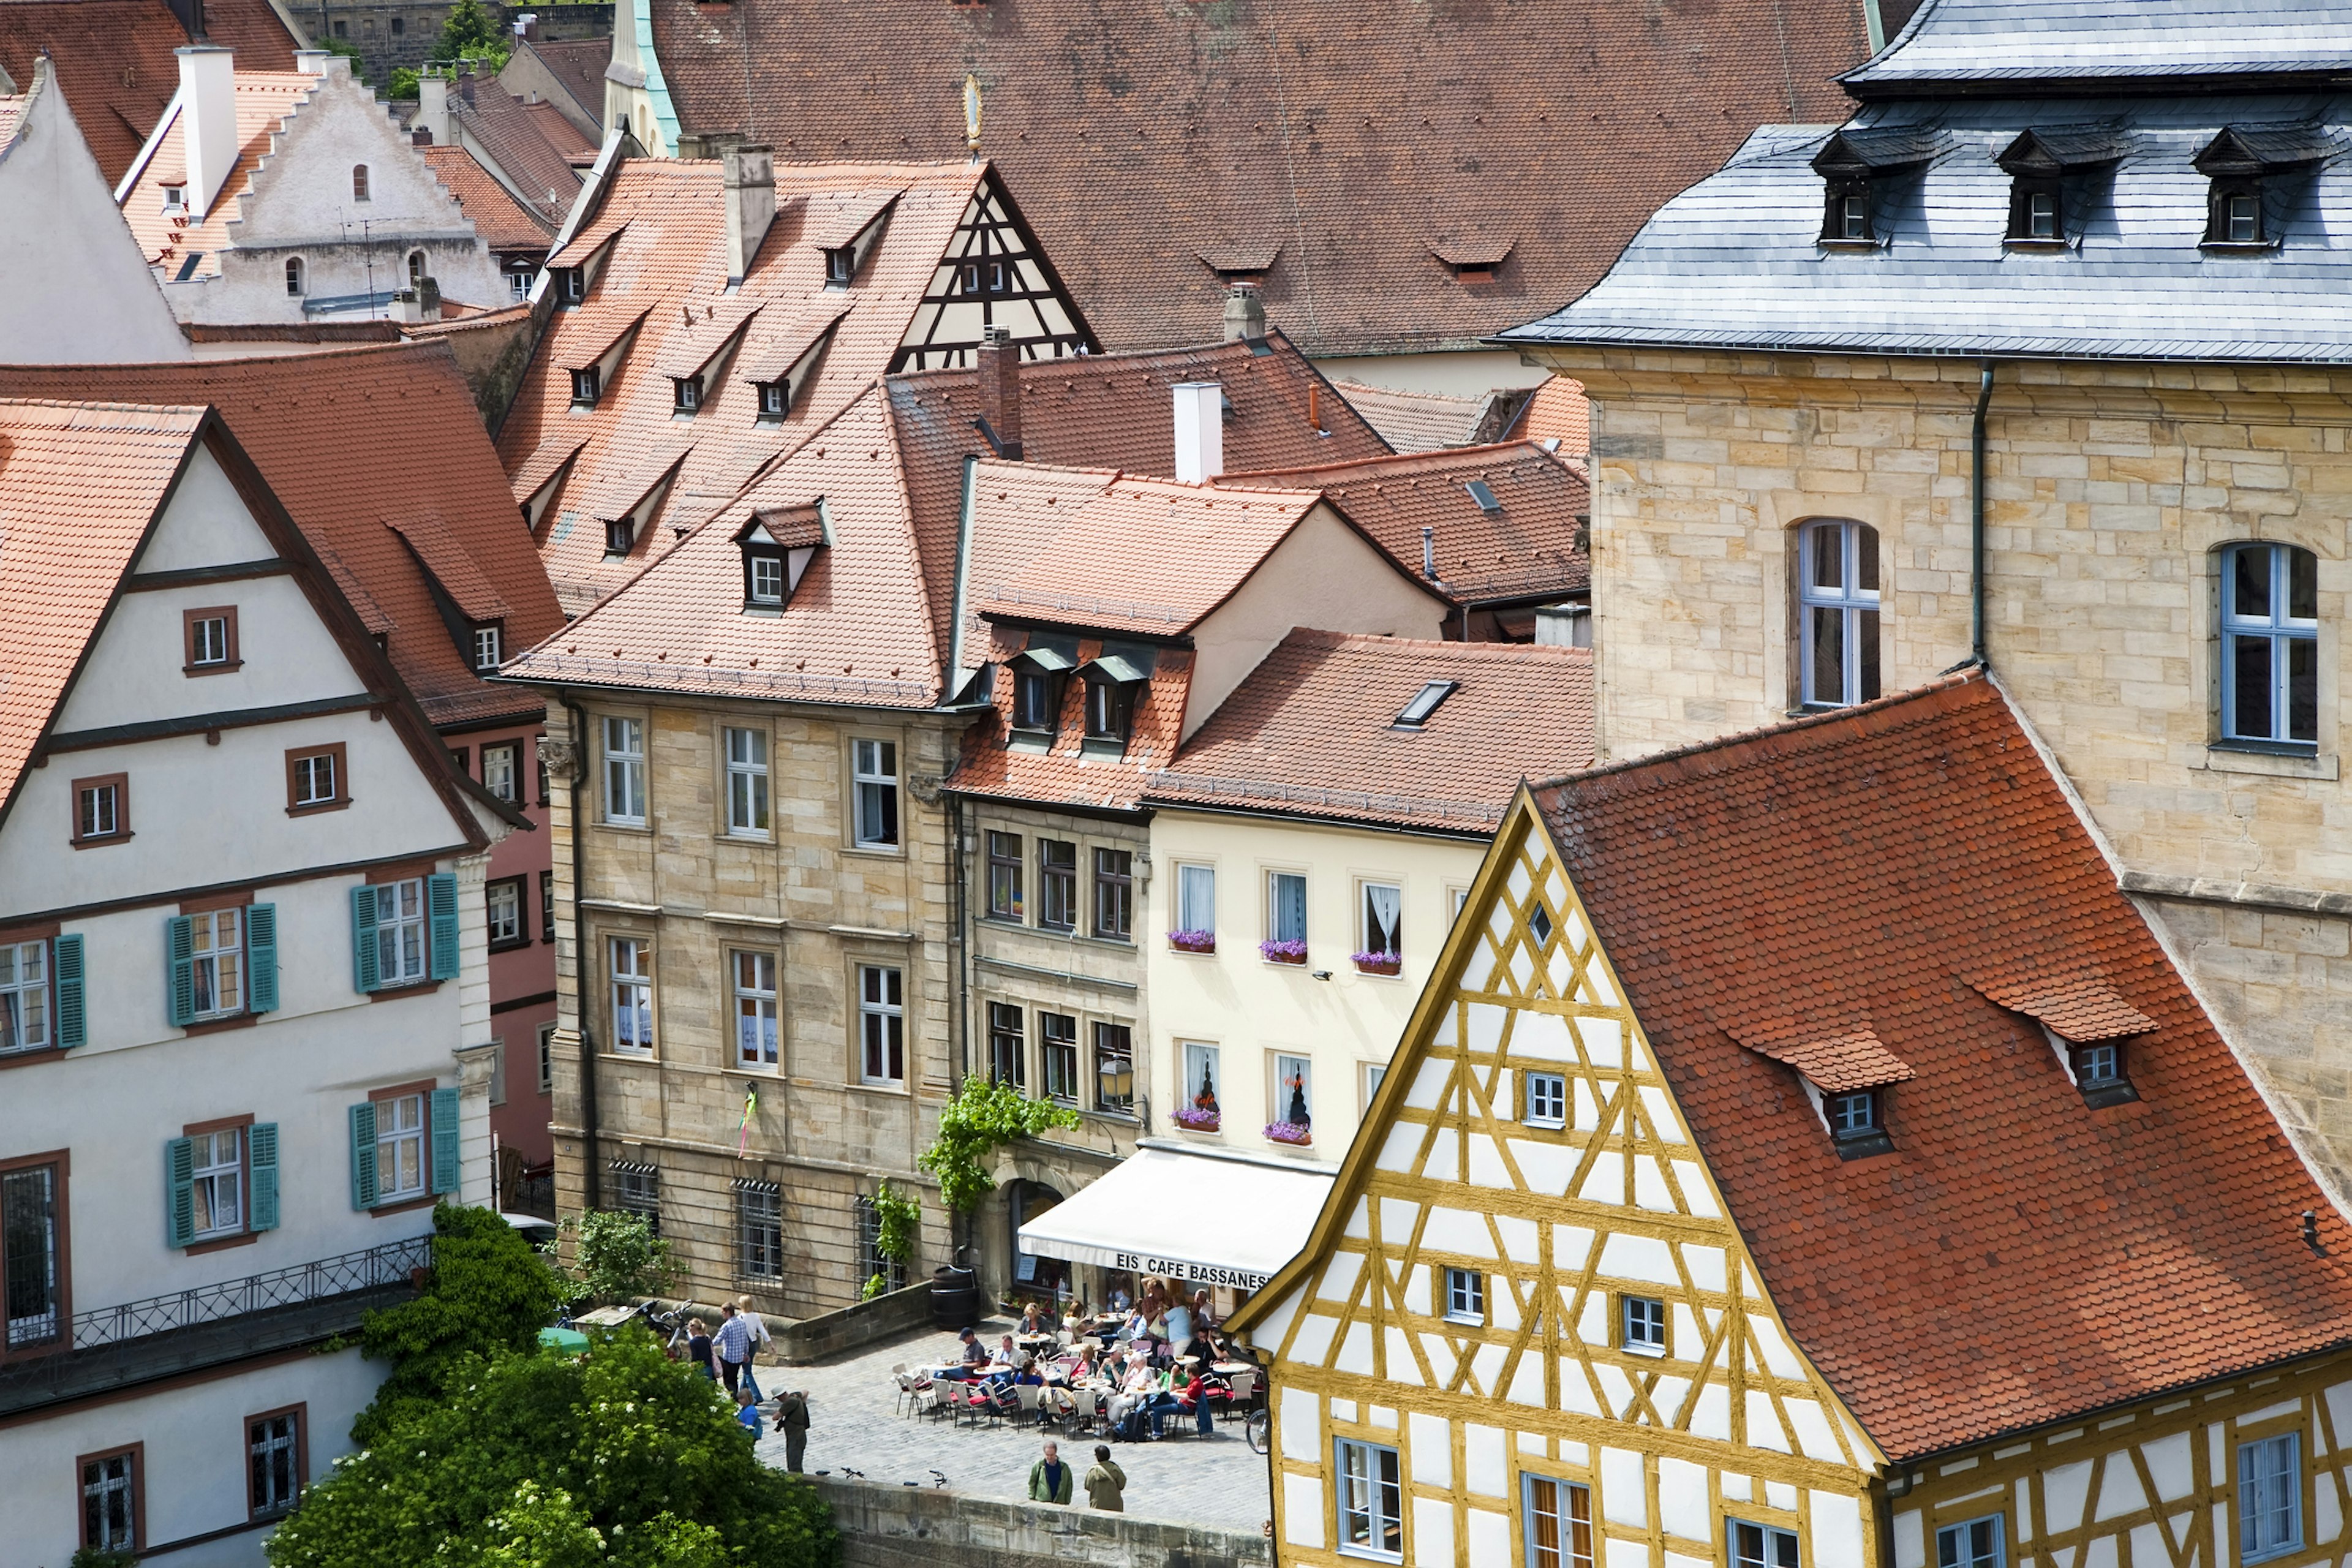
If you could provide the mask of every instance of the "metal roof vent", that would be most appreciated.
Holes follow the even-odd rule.
[[[1393,728],[1415,730],[1422,728],[1441,704],[1458,688],[1459,682],[1452,680],[1438,680],[1426,683],[1398,714]]]
[[[1490,515],[1498,515],[1502,510],[1502,504],[1484,479],[1472,479],[1465,484],[1465,489],[1483,512]]]

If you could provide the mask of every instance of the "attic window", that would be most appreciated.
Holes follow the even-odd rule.
[[[2055,242],[2064,240],[2062,219],[2063,193],[2058,181],[2018,179],[2013,183],[2009,237],[2014,241]]]
[[[632,519],[625,517],[607,521],[606,526],[606,554],[608,558],[623,558],[629,553],[634,542],[634,526]]]
[[[355,203],[365,203],[371,201],[369,168],[365,163],[353,165],[352,173],[352,198]]]
[[[2259,246],[2266,240],[2259,181],[2215,183],[2211,195],[2206,244],[2212,245]]]
[[[554,279],[558,301],[565,306],[578,305],[584,298],[584,270],[581,266],[554,268]]]
[[[185,211],[185,184],[167,183],[161,185],[163,210],[166,215]]]
[[[856,245],[852,244],[826,248],[824,253],[826,271],[824,286],[828,289],[839,289],[850,287],[856,272],[857,255]]]
[[[1103,757],[1122,757],[1131,733],[1136,705],[1156,666],[1156,653],[1149,647],[1106,643],[1097,657],[1088,662],[1080,672],[1087,680],[1083,754]]]
[[[2091,193],[2084,188],[2090,178],[2113,169],[2131,150],[2127,136],[2111,126],[2096,124],[2032,128],[2021,133],[1997,157],[1996,163],[2013,178],[2006,239],[2012,247],[2060,247],[2079,239],[2079,228],[2070,234],[2067,218],[2070,190],[2077,208],[2086,205]]]
[[[743,548],[746,605],[782,606],[785,595],[785,563],[782,550],[746,543]]]
[[[575,407],[593,407],[601,395],[601,374],[599,367],[592,365],[572,371],[572,403]]]
[[[1085,735],[1087,740],[1118,742],[1123,745],[1130,736],[1138,684],[1115,680],[1097,675],[1089,675],[1087,694]]]
[[[1067,673],[1076,666],[1075,639],[1033,633],[1026,647],[1011,661],[1013,679],[1013,708],[1011,728],[1035,735],[1050,736],[1057,728],[1064,685]]]
[[[1811,166],[1824,181],[1824,216],[1819,243],[1833,248],[1875,247],[1884,242],[1875,222],[1883,204],[1884,187],[1929,163],[1938,149],[1935,132],[1906,126],[1874,127],[1852,126],[1835,131],[1813,158]]]
[[[474,665],[478,672],[494,671],[503,660],[503,634],[502,622],[477,623],[473,629]]]
[[[782,610],[805,574],[817,548],[824,542],[823,517],[817,505],[810,505],[757,513],[734,537],[742,557],[743,609],[750,612]]]
[[[1426,683],[1397,715],[1392,727],[1399,729],[1416,730],[1423,726],[1437,709],[1458,687],[1459,682],[1452,680],[1438,680]]]
[[[1846,179],[1830,182],[1827,186],[1827,205],[1822,238],[1827,242],[1874,246],[1877,238],[1872,220],[1869,181],[1863,179]]]
[[[703,393],[703,381],[700,375],[673,378],[674,393],[674,410],[678,413],[692,414],[701,406]]]
[[[789,414],[791,407],[791,384],[788,380],[758,383],[759,403],[758,419],[762,422],[780,422]]]
[[[2195,168],[2210,179],[2208,226],[2201,244],[2208,247],[2248,249],[2274,247],[2280,237],[2270,229],[2267,197],[2283,177],[2309,170],[2335,155],[2340,149],[2325,132],[2308,123],[2224,127],[2192,160]]]
[[[1863,1089],[1825,1097],[1825,1112],[1834,1137],[1841,1145],[1881,1134],[1878,1109],[1878,1090]]]
[[[1007,286],[1005,264],[1001,260],[967,262],[963,267],[962,292],[968,296],[1000,295],[1006,291]]]
[[[1483,512],[1488,515],[1498,515],[1502,510],[1502,504],[1484,479],[1473,479],[1465,484],[1465,489]]]

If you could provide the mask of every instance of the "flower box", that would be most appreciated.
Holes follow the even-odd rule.
[[[1170,932],[1170,944],[1174,950],[1198,953],[1214,953],[1216,947],[1215,933],[1212,931],[1190,930],[1176,930]]]
[[[1401,973],[1401,955],[1396,952],[1359,952],[1351,955],[1355,966],[1359,972],[1370,974],[1395,975]]]
[[[1190,1131],[1205,1133],[1217,1132],[1222,1125],[1219,1110],[1183,1105],[1174,1111],[1171,1118],[1179,1128]]]
[[[1267,940],[1259,944],[1261,954],[1267,962],[1302,966],[1307,963],[1307,950],[1305,941],[1277,940]]]
[[[1285,1121],[1279,1121],[1266,1124],[1263,1133],[1268,1141],[1278,1143],[1297,1146],[1312,1145],[1311,1130],[1307,1125]]]

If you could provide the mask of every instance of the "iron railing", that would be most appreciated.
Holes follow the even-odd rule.
[[[76,1314],[72,1321],[72,1350],[88,1350],[284,1307],[323,1300],[348,1294],[409,1283],[413,1271],[430,1265],[431,1237],[420,1236],[368,1249]]]

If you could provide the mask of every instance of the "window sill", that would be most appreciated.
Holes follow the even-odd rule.
[[[347,797],[341,799],[299,805],[290,805],[286,808],[286,815],[291,817],[300,817],[347,809],[353,802]]]
[[[69,840],[72,847],[78,850],[94,847],[102,847],[127,842],[136,836],[132,832],[125,831],[121,833],[95,837],[76,837]]]
[[[186,1257],[194,1257],[251,1245],[259,1240],[258,1233],[247,1231],[197,1240],[179,1250]]]
[[[199,665],[184,665],[183,671],[184,677],[196,678],[231,672],[242,668],[243,663],[242,659]]]
[[[2011,236],[2004,238],[2004,249],[2011,252],[2036,253],[2054,253],[2071,251],[2079,247],[2079,237],[2055,238]]]
[[[488,951],[492,953],[510,952],[528,948],[534,945],[532,939],[526,937],[519,937],[499,941],[493,941],[488,944]]]
[[[197,1019],[181,1027],[184,1037],[191,1037],[252,1026],[257,1023],[260,1016],[250,1012]]]
[[[1834,1139],[1835,1152],[1842,1161],[1849,1161],[1892,1153],[1894,1150],[1890,1137],[1882,1131],[1854,1137]]]
[[[1665,1359],[1667,1355],[1666,1347],[1643,1344],[1625,1343],[1618,1346],[1622,1353],[1651,1359]]]
[[[649,823],[644,820],[600,818],[593,824],[593,827],[609,831],[636,834],[648,834],[650,830]]]
[[[1402,1553],[1393,1553],[1358,1547],[1341,1545],[1337,1549],[1339,1555],[1363,1560],[1395,1563],[1403,1562]]]
[[[855,1092],[881,1095],[900,1099],[911,1099],[911,1091],[905,1080],[872,1081],[862,1080],[847,1084],[846,1088]]]
[[[2239,774],[2335,781],[2340,777],[2339,758],[2333,754],[2319,754],[2314,747],[2275,748],[2255,742],[2217,742],[2209,744],[2202,759],[2190,764],[2195,769]]]
[[[658,1053],[653,1049],[628,1048],[614,1047],[598,1053],[605,1059],[656,1064],[659,1061]]]
[[[780,1064],[764,1064],[759,1065],[746,1064],[740,1062],[724,1065],[721,1069],[722,1075],[741,1077],[770,1080],[780,1079],[783,1075]]]
[[[2081,1091],[2086,1109],[2104,1109],[2116,1105],[2137,1102],[2140,1098],[2133,1085],[2127,1082],[2116,1082],[2082,1088]]]
[[[901,859],[905,858],[904,845],[891,844],[853,844],[843,847],[842,853],[877,858]]]
[[[0,1070],[58,1059],[70,1054],[68,1048],[52,1046],[14,1051],[0,1055]]]
[[[1482,1314],[1475,1315],[1449,1312],[1444,1315],[1444,1321],[1460,1326],[1484,1328],[1486,1321]]]
[[[1834,238],[1823,237],[1817,239],[1817,247],[1823,251],[1868,253],[1888,248],[1888,243],[1885,237],[1857,238]]]
[[[2246,241],[2204,240],[2200,242],[2200,251],[2215,254],[2263,254],[2280,249],[2281,242],[2277,237],[2261,240]]]
[[[1556,1119],[1547,1118],[1527,1118],[1522,1124],[1530,1130],[1548,1131],[1564,1131],[1567,1124],[1564,1118]]]
[[[1013,731],[1008,732],[1005,742],[1005,749],[1030,754],[1047,754],[1051,750],[1055,738],[1052,731]]]
[[[438,989],[443,982],[427,979],[389,986],[384,986],[368,994],[370,1002],[381,1002],[403,999],[430,993]]]
[[[428,1192],[420,1195],[382,1203],[367,1211],[372,1217],[382,1218],[431,1208],[437,1201],[435,1195]]]
[[[1124,740],[1087,737],[1081,740],[1079,753],[1081,760],[1124,761],[1129,744]]]

